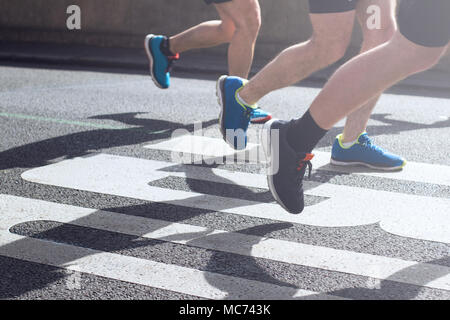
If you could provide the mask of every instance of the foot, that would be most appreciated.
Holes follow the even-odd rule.
[[[255,108],[257,109],[254,109],[251,115],[250,122],[254,124],[262,124],[272,119],[272,115],[270,113],[259,108]]]
[[[173,56],[167,55],[162,52],[161,47],[162,42],[167,38],[160,35],[157,36],[152,34],[148,34],[145,39],[144,46],[149,60],[150,72],[155,85],[162,89],[167,89],[170,85],[170,73],[173,61],[179,59],[179,55],[177,54]]]
[[[388,152],[373,144],[372,140],[368,136],[368,134],[364,132],[358,138],[356,143],[346,149],[342,144],[342,134],[337,136],[332,148],[331,164],[338,166],[362,165],[374,169],[386,171],[393,171],[402,169],[406,164],[406,160],[399,156]]]
[[[237,94],[243,87],[246,81],[242,78],[231,76],[221,76],[217,82],[216,93],[218,101],[221,106],[221,111],[219,116],[219,120],[222,136],[225,141],[236,150],[241,150],[246,148],[247,142],[247,131],[250,121],[251,116],[256,106],[250,106],[243,104],[237,100]]]
[[[304,152],[297,152],[289,146],[287,139],[287,133],[290,123],[278,120],[271,120],[264,125],[262,132],[261,142],[269,164],[268,181],[269,188],[276,201],[287,211],[294,214],[302,213],[304,206],[303,180],[307,167],[310,175],[312,166],[310,161],[314,155]]]

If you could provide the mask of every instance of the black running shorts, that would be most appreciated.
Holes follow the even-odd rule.
[[[206,4],[217,3],[217,4],[219,3],[230,2],[233,0],[204,0]]]
[[[398,21],[400,32],[408,39],[416,44],[428,47],[442,47],[448,44],[450,40],[450,0],[402,0],[399,10]]]
[[[309,0],[309,6],[311,15],[312,14],[335,13],[350,11],[355,9],[358,0]]]

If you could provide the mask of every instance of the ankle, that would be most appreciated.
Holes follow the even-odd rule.
[[[366,133],[366,131],[364,130],[359,133],[350,135],[343,132],[340,139],[341,143],[346,144],[348,144],[356,142],[362,134]]]
[[[245,85],[239,93],[239,95],[242,101],[247,105],[251,106],[257,104],[258,100],[259,99],[254,98],[252,94],[251,89],[248,85]]]
[[[177,53],[177,51],[173,50],[174,47],[172,38],[166,37],[164,41],[162,42],[160,47],[162,52],[167,56],[175,56]]]
[[[343,134],[342,133],[340,140],[342,144],[349,144],[355,142],[357,139],[357,137],[351,136],[346,136]]]
[[[311,153],[313,149],[318,143],[325,135],[327,131],[319,126],[311,115],[309,109],[302,117],[296,120],[292,120],[289,125],[287,133],[287,139],[289,144],[294,150],[298,152],[302,152]]]

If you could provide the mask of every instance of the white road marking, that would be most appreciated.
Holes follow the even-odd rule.
[[[408,162],[402,171],[394,172],[382,172],[363,167],[341,167],[330,165],[331,154],[327,152],[314,151],[315,156],[312,162],[315,169],[318,170],[324,170],[345,173],[349,173],[357,175],[370,176],[398,180],[418,182],[450,186],[450,166],[413,162]]]
[[[177,137],[154,144],[146,145],[144,148],[169,151],[173,153],[183,153],[189,156],[192,154],[202,156],[205,158],[221,158],[236,155],[244,159],[249,159],[254,162],[258,162],[257,151],[257,144],[248,143],[246,150],[240,151],[236,151],[221,139],[188,134]]]
[[[280,299],[338,299],[340,298],[305,290],[272,284],[192,269],[138,258],[73,246],[18,236],[5,231],[0,231],[0,255],[37,263],[60,267],[71,270],[108,278],[196,296],[211,299],[243,299],[247,300]]]
[[[63,254],[58,260],[47,261],[49,253],[44,252],[42,257],[29,255],[34,253],[34,246],[39,244],[36,239],[16,239],[6,231],[11,227],[19,223],[37,220],[48,220],[148,238],[156,239],[243,255],[340,272],[409,284],[445,290],[450,290],[450,268],[448,267],[367,254],[316,246],[276,239],[210,229],[202,227],[122,214],[36,200],[0,194],[0,211],[4,213],[0,222],[0,236],[3,240],[0,249],[0,254],[5,255],[15,254],[15,257],[31,261],[40,262],[44,259],[45,263],[58,266],[79,265],[80,259],[87,264],[100,263],[85,256],[94,254],[110,259],[110,264],[120,269],[123,261],[130,258],[122,259],[120,255],[105,254],[98,252],[87,252],[94,250],[68,248],[73,254]],[[123,276],[109,268],[109,273],[100,275],[123,280]],[[160,287],[160,282],[147,279],[145,284]],[[91,265],[82,267],[85,272],[92,272],[95,268]],[[198,281],[198,276],[190,271],[191,281]],[[200,294],[183,288],[181,292],[198,295]],[[19,250],[22,241],[27,243],[27,248]],[[139,278],[127,281],[139,283]],[[278,289],[278,294],[285,294]],[[120,261],[119,265],[116,264],[116,259]],[[155,264],[161,268],[163,264]],[[138,259],[139,264],[145,263]]]
[[[450,199],[419,196],[331,184],[307,183],[306,188],[309,195],[325,197],[329,199],[308,207],[301,215],[289,215],[277,203],[265,203],[203,194],[199,193],[161,188],[147,185],[152,181],[173,175],[169,170],[181,167],[170,163],[103,154],[82,158],[75,158],[28,171],[22,174],[23,179],[33,182],[63,187],[151,201],[235,214],[281,221],[327,227],[356,226],[377,223],[386,231],[402,236],[426,240],[450,243],[450,216],[447,211],[450,206]],[[239,182],[244,186],[255,186],[258,182],[260,187],[267,188],[266,184],[262,185],[264,176],[244,173],[239,173],[227,183]],[[197,178],[211,180],[213,175],[219,173],[217,180],[226,183],[231,174],[219,169],[198,168],[196,172],[204,172]],[[190,175],[188,170],[185,175]]]
[[[439,165],[413,162],[408,162],[401,172],[381,172],[363,167],[339,167],[330,165],[331,154],[328,152],[314,151],[315,157],[312,161],[315,170],[324,170],[343,173],[351,173],[357,175],[369,176],[393,179],[444,185],[450,186],[450,166]],[[226,157],[234,154],[235,152],[251,162],[265,162],[264,158],[258,149],[256,144],[250,144],[245,152],[237,152],[220,139],[193,135],[183,135],[160,143],[147,145],[145,148],[170,151],[176,153],[182,152],[189,157],[190,154],[200,155],[204,157]]]
[[[49,219],[62,222],[69,222],[74,219],[74,224],[93,227],[90,223],[99,228],[114,231],[115,227],[124,228],[131,231],[135,227],[139,228],[138,223],[147,220],[143,218],[134,218],[110,212],[99,212],[95,210],[11,196],[0,195],[0,207],[2,212],[9,212],[2,216],[0,228],[0,255],[6,256],[18,259],[60,267],[76,271],[128,282],[159,288],[210,299],[341,299],[341,298],[306,290],[290,287],[197,270],[189,268],[85,248],[24,237],[9,232],[8,228],[16,223],[42,219]],[[146,225],[151,228],[155,227],[152,222],[167,224],[161,221],[153,220],[148,220]],[[175,225],[171,232],[179,233],[179,226]],[[114,223],[113,227],[107,223]],[[188,230],[184,224],[184,231]]]

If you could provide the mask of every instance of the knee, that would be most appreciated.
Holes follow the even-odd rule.
[[[421,72],[429,69],[436,65],[440,60],[446,51],[447,47],[427,47],[416,44],[407,39],[399,32],[397,32],[391,41],[390,44],[396,51],[398,55],[402,57],[402,61],[404,61],[409,66],[408,70],[410,74]]]
[[[394,35],[396,30],[395,23],[393,22],[388,24],[384,27],[380,29],[375,29],[371,30],[364,27],[363,34],[363,38],[362,51],[366,51],[376,47],[385,43],[391,40]]]
[[[220,32],[222,39],[223,42],[230,42],[233,37],[234,34],[236,29],[234,22],[230,20],[222,21],[222,22],[220,26]]]
[[[410,50],[411,58],[410,63],[414,64],[414,72],[416,73],[424,71],[429,69],[436,65],[440,60],[443,55],[444,50],[440,50],[436,48],[432,48],[416,46],[412,52]]]
[[[240,32],[244,33],[248,36],[254,40],[256,40],[260,30],[261,26],[261,14],[259,8],[254,8],[241,17],[235,20],[236,32]]]

